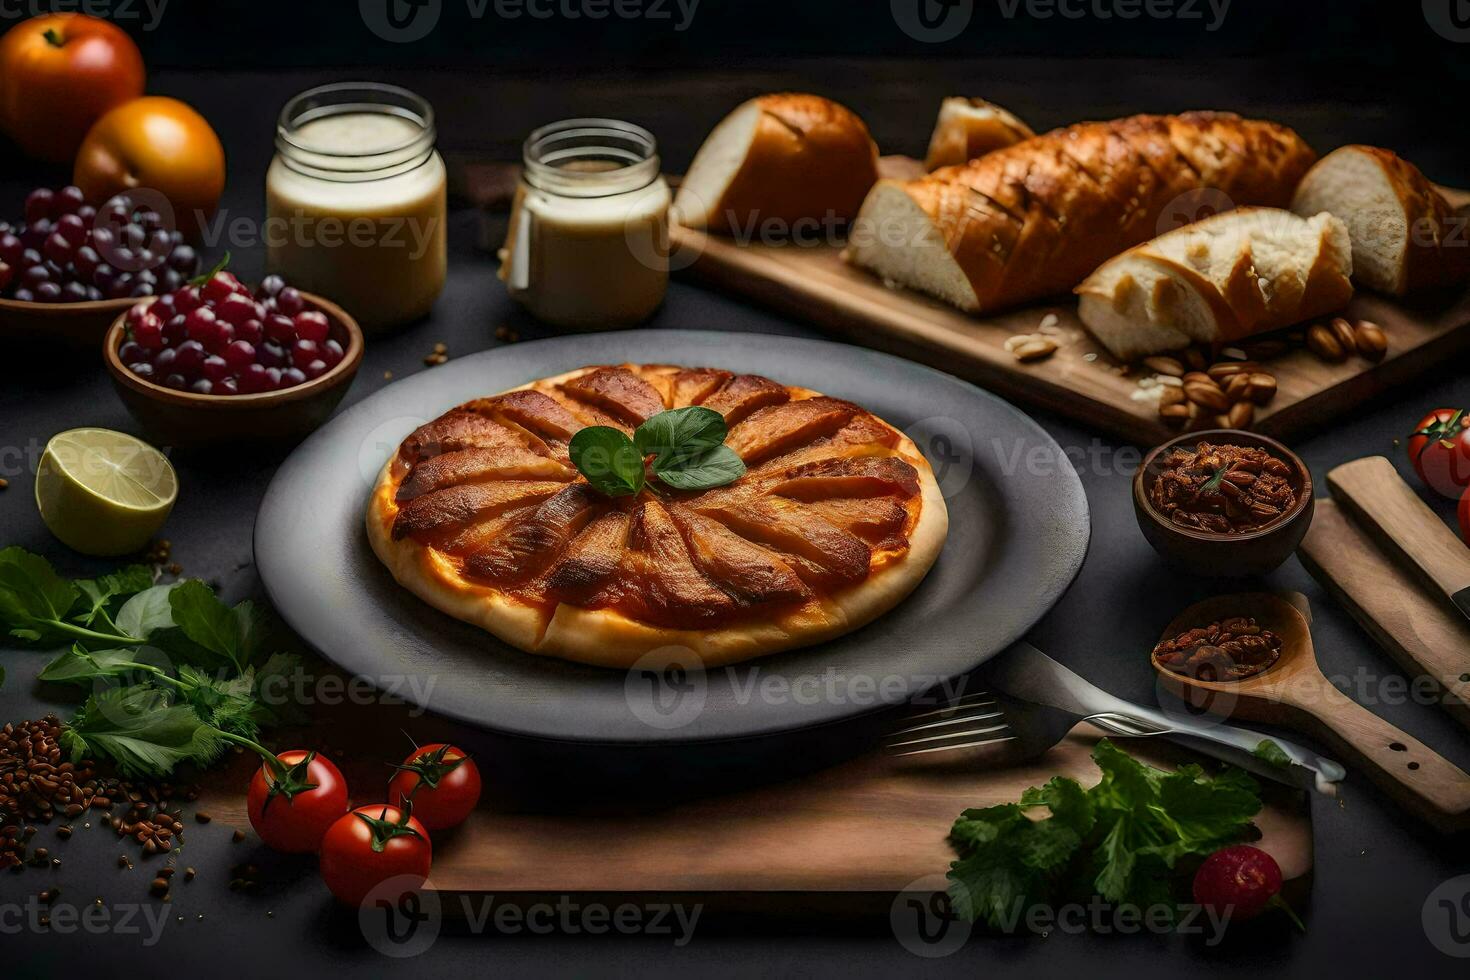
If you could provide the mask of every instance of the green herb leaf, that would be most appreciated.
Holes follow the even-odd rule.
[[[1277,768],[1289,769],[1292,763],[1290,758],[1280,745],[1270,739],[1263,739],[1252,752],[1253,756]]]
[[[728,430],[725,418],[718,412],[698,405],[658,413],[640,425],[634,434],[634,443],[641,455],[655,455],[655,471],[659,462],[676,455],[696,455],[721,446]]]
[[[107,613],[109,604],[115,599],[141,592],[153,586],[153,578],[151,570],[145,566],[133,565],[92,580],[79,580],[74,583],[83,593],[84,600],[79,611],[72,616],[73,620],[85,626],[99,626],[110,628],[113,624]]]
[[[55,658],[38,674],[38,679],[46,682],[80,684],[89,684],[99,679],[120,677],[153,669],[167,669],[169,659],[160,651],[145,647],[87,651],[80,643],[75,645]]]
[[[164,778],[179,764],[185,762],[205,764],[217,757],[223,744],[219,736],[185,704],[172,704],[165,693],[145,685],[112,690],[92,695],[60,736],[75,761],[89,755],[112,758],[124,774]]]
[[[268,718],[268,712],[255,701],[255,684],[253,673],[248,671],[237,677],[226,679],[212,677],[195,667],[184,666],[179,669],[179,679],[183,687],[183,698],[192,707],[199,718],[224,731],[252,738],[258,733],[261,723]]]
[[[959,915],[1009,929],[1031,904],[1054,901],[1060,891],[1143,907],[1173,904],[1187,878],[1185,860],[1196,861],[1225,845],[1250,838],[1254,831],[1250,819],[1261,809],[1256,781],[1239,769],[1230,769],[1212,777],[1196,764],[1168,772],[1147,766],[1103,739],[1092,754],[1103,776],[1090,790],[1063,776],[1023,793],[1019,803],[963,811],[949,837],[959,856],[949,870],[951,900]],[[1034,820],[1029,812],[1045,806],[1051,814]]]
[[[1218,468],[1211,477],[1204,482],[1201,487],[1201,492],[1217,492],[1225,476],[1229,471],[1229,466],[1227,465]]]
[[[594,489],[608,496],[623,496],[635,494],[644,487],[645,479],[643,459],[632,439],[620,430],[606,426],[590,426],[579,430],[570,441],[569,452],[573,463]]]
[[[729,446],[719,445],[713,449],[692,455],[679,455],[654,463],[654,471],[661,481],[676,489],[691,490],[706,489],[731,483],[745,474],[746,468],[743,462]]]
[[[8,547],[0,551],[0,625],[7,627],[13,636],[27,641],[60,640],[67,638],[63,620],[82,595],[75,585],[59,576],[45,559],[17,547]]]
[[[232,609],[219,600],[208,586],[198,580],[190,580],[180,584],[167,594],[173,620],[189,640],[206,650],[222,658],[241,672],[245,670],[254,652],[258,617],[252,604],[245,601]]]
[[[169,596],[182,582],[152,586],[134,595],[123,604],[115,618],[116,627],[124,633],[134,637],[145,638],[155,631],[175,626]]]

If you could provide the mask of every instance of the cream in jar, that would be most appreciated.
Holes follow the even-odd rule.
[[[660,172],[655,140],[647,130],[618,120],[577,118],[549,125],[533,132],[524,145],[522,180],[517,190],[499,272],[511,295],[542,321],[578,329],[633,325],[648,317],[663,302],[668,280],[668,216],[671,194]]]
[[[446,271],[446,180],[444,163],[436,150],[432,108],[422,98],[404,89],[372,83],[343,83],[308,90],[286,104],[277,126],[276,153],[267,175],[267,266],[299,287],[338,302],[368,330],[403,324],[428,313],[444,284]]]

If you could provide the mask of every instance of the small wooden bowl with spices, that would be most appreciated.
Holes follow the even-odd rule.
[[[1295,551],[1310,524],[1314,506],[1311,473],[1301,459],[1276,440],[1250,432],[1224,429],[1187,433],[1158,446],[1146,456],[1133,481],[1133,503],[1139,526],[1151,546],[1170,564],[1193,574],[1215,578],[1263,575],[1279,566]]]

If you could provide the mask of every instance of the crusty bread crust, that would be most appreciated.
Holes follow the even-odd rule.
[[[1349,144],[1327,155],[1307,172],[1296,192],[1292,208],[1300,214],[1328,210],[1346,223],[1354,244],[1356,276],[1369,288],[1400,296],[1425,289],[1464,281],[1470,274],[1470,243],[1462,220],[1454,221],[1454,209],[1417,167],[1386,148]],[[1353,184],[1349,179],[1335,179],[1340,171],[1361,162],[1370,162],[1386,183],[1402,216],[1402,239],[1380,240],[1384,229],[1365,227],[1373,223],[1371,212],[1378,203],[1364,196],[1365,188]],[[1378,273],[1378,262],[1368,261],[1370,249],[1380,259],[1386,258],[1391,271],[1386,274]]]
[[[926,153],[925,168],[930,171],[946,166],[961,165],[986,154],[1036,136],[1032,129],[1006,109],[978,98],[951,97],[943,100]]]
[[[394,540],[392,529],[399,507],[395,497],[410,468],[397,452],[384,465],[366,511],[366,530],[371,547],[400,584],[438,610],[486,630],[522,651],[626,670],[651,651],[677,647],[682,655],[692,652],[702,666],[714,667],[829,640],[863,626],[895,606],[921,582],[941,551],[949,528],[946,504],[930,467],[913,442],[900,433],[894,454],[913,465],[919,478],[918,515],[902,552],[874,552],[874,566],[867,578],[850,587],[835,589],[783,613],[703,630],[673,629],[641,622],[611,608],[588,609],[562,602],[549,611],[526,603],[495,588],[462,575],[459,566],[447,556],[408,537]],[[557,385],[594,369],[587,367],[519,387],[526,388]],[[792,387],[794,398],[821,397],[819,392]]]
[[[1286,207],[1298,182],[1316,156],[1292,130],[1269,122],[1246,120],[1229,113],[1193,112],[1175,116],[1141,116],[1069,126],[994,152],[959,167],[942,168],[924,178],[899,185],[916,200],[949,248],[949,256],[931,255],[930,261],[955,263],[971,283],[975,297],[971,312],[987,312],[1070,290],[1107,259],[1160,233],[1160,219],[1188,193],[1208,188],[1218,192],[1217,205]],[[855,264],[904,285],[922,286],[903,274],[906,263],[897,256],[906,236],[881,227],[871,193],[855,224],[846,257]]]
[[[1078,286],[1080,318],[1116,357],[1126,360],[1196,342],[1227,343],[1337,310],[1352,297],[1352,256],[1345,225],[1327,212],[1307,219],[1281,209],[1241,208],[1181,227],[1110,259]],[[1150,295],[1135,294],[1141,282],[1149,283]]]
[[[878,152],[865,124],[854,112],[829,99],[811,94],[779,93],[761,96],[737,108],[730,116],[754,110],[759,114],[742,161],[727,184],[714,200],[700,199],[701,172],[707,164],[709,140],[697,155],[677,194],[673,210],[683,225],[729,234],[788,231],[800,220],[847,222],[857,214],[864,198],[877,179]]]

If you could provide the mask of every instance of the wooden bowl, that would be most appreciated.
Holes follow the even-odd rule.
[[[1148,542],[1169,564],[1202,577],[1229,578],[1262,575],[1281,565],[1295,551],[1309,527],[1314,508],[1311,472],[1298,456],[1281,443],[1266,436],[1240,430],[1222,429],[1186,433],[1160,445],[1148,453],[1133,480],[1133,503],[1138,524]],[[1176,447],[1190,447],[1204,441],[1261,448],[1289,464],[1293,473],[1290,483],[1298,498],[1293,508],[1275,522],[1255,531],[1227,535],[1200,531],[1178,526],[1149,503],[1146,486],[1159,471],[1162,455]]]
[[[63,303],[28,302],[11,299],[0,299],[0,340],[24,347],[55,347],[92,354],[116,318],[140,300],[135,298],[116,299]]]
[[[185,448],[252,443],[293,443],[305,437],[328,418],[345,395],[359,367],[364,351],[363,333],[356,321],[336,304],[313,294],[301,293],[307,307],[325,313],[330,323],[330,336],[343,345],[344,358],[323,375],[298,386],[265,393],[230,395],[207,395],[175,390],[134,375],[122,362],[118,353],[125,337],[125,314],[116,317],[104,339],[103,357],[117,392],[130,412],[158,445]]]

